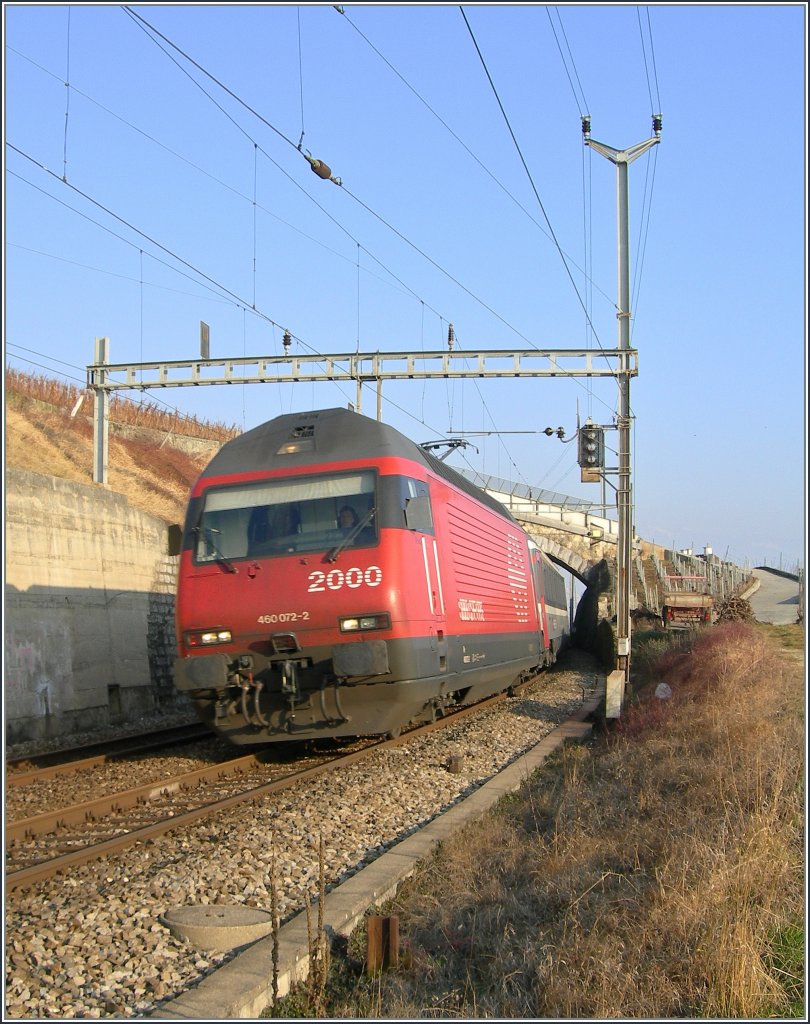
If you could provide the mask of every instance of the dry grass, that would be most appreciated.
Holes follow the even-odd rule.
[[[626,711],[620,725],[590,747],[566,747],[556,766],[540,771],[519,796],[503,802],[487,821],[451,838],[384,911],[399,914],[407,967],[372,980],[359,974],[359,957],[344,959],[342,972],[333,969],[330,1016],[394,1018],[620,1018],[801,1016],[803,1012],[803,841],[804,715],[802,669],[755,626],[729,623],[706,631],[647,665],[674,690],[666,703],[648,695]]]
[[[236,428],[209,423],[163,411],[149,403],[139,404],[112,396],[110,423],[133,428],[133,437],[124,437],[114,431],[110,433],[108,482],[111,489],[125,495],[133,506],[169,522],[181,522],[189,490],[219,444],[236,435]],[[9,369],[6,373],[5,401],[6,463],[7,467],[42,473],[85,484],[92,483],[93,449],[93,425],[87,410],[92,410],[92,396],[75,417],[70,414],[84,390],[43,376],[31,376]],[[172,443],[178,437],[212,441],[211,449],[200,454],[190,454]]]

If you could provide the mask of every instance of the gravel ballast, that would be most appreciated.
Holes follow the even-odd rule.
[[[14,1018],[134,1017],[149,1013],[211,973],[235,954],[202,954],[159,923],[158,917],[173,908],[196,904],[234,904],[270,910],[274,878],[280,920],[290,919],[319,888],[319,846],[323,842],[326,889],[333,888],[479,786],[566,719],[598,685],[600,675],[590,660],[575,652],[573,661],[542,676],[531,695],[520,697],[402,747],[379,750],[358,763],[304,783],[290,791],[213,816],[133,848],[122,855],[85,865],[64,876],[6,896],[6,1016]]]

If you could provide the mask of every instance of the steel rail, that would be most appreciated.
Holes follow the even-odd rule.
[[[396,738],[373,742],[364,748],[244,791],[203,805],[196,809],[137,828],[120,835],[27,867],[5,873],[5,884],[8,891],[24,887],[53,876],[65,870],[123,850],[140,842],[152,839],[169,831],[191,824],[211,814],[223,811],[244,802],[255,802],[266,795],[279,792],[329,771],[356,763],[377,750],[402,746],[424,735],[449,726],[460,720],[494,706],[534,683],[534,678],[512,686],[508,690],[448,714],[432,722],[409,731]],[[137,788],[157,793],[180,789],[181,778]],[[58,812],[48,812],[53,816],[70,814],[72,820],[87,820],[81,816],[88,805],[80,805]],[[7,844],[9,840],[9,829],[20,828],[37,820],[33,818],[7,825]],[[221,766],[186,774],[192,777],[215,773]],[[237,762],[259,762],[259,755],[250,755]],[[108,799],[113,802],[123,795],[118,794]],[[573,714],[584,714],[581,708]]]
[[[216,736],[209,728],[201,723],[193,723],[183,726],[175,726],[156,733],[142,734],[34,755],[13,758],[6,761],[6,788],[28,785],[33,782],[71,774],[82,769],[106,763],[119,758],[173,744],[179,744]],[[40,767],[24,771],[15,771],[16,766],[50,761],[57,758],[64,759],[55,764],[44,764]],[[84,757],[74,756],[89,751],[99,751]]]
[[[206,782],[219,781],[247,770],[263,763],[261,754],[254,753],[169,778],[144,784],[130,789],[99,797],[93,800],[6,823],[6,840],[7,844],[23,839],[45,834],[67,826],[100,820],[106,815],[123,811],[146,803],[158,797],[182,790],[189,790]]]

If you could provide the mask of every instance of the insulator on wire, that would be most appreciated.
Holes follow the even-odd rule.
[[[311,162],[311,167],[314,173],[323,179],[328,180],[332,177],[332,173],[330,167],[320,160],[314,159]]]
[[[584,138],[589,138],[591,129],[591,121],[590,116],[586,115],[581,117],[582,125],[582,130]]]
[[[291,344],[291,337],[289,332],[285,331],[283,336],[282,343],[284,348],[285,354],[289,351]]]
[[[448,350],[452,351],[454,343],[455,338],[454,333],[454,328],[452,323],[450,322],[448,332]]]
[[[654,114],[652,120],[653,126],[653,130],[656,136],[660,136],[662,129],[662,114]]]

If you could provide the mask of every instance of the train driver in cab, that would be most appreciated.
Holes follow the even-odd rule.
[[[353,528],[358,524],[358,516],[354,509],[349,505],[343,505],[338,512],[338,527],[344,535],[350,533]]]
[[[351,505],[345,504],[338,510],[337,523],[340,531],[344,538],[343,543],[348,543],[354,546],[363,546],[374,542],[376,538],[375,531],[371,523],[371,516],[368,512],[363,520]]]

